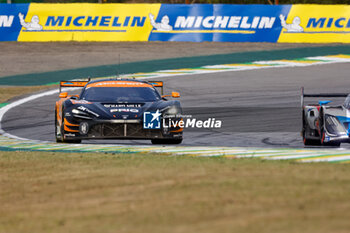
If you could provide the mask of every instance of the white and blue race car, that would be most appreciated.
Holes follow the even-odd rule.
[[[304,145],[334,146],[339,147],[341,143],[350,143],[350,94],[345,93],[327,94],[304,94],[304,88],[302,88],[301,100],[302,108],[302,133]],[[325,100],[319,101],[319,104],[311,104],[305,105],[303,99],[307,97],[318,98],[346,98],[342,105],[328,105],[333,101]]]

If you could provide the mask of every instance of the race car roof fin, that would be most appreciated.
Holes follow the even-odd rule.
[[[350,94],[346,93],[326,93],[310,94],[305,94],[304,89],[304,87],[302,87],[301,90],[301,102],[302,108],[304,105],[304,98],[307,97],[311,97],[315,98],[319,97],[334,98],[340,98],[344,97],[343,98],[348,96]]]
[[[90,77],[88,80],[89,81],[60,81],[59,92],[60,94],[61,92],[62,87],[83,87],[90,81]]]
[[[149,81],[149,84],[153,85],[155,87],[160,87],[161,89],[161,94],[163,95],[164,94],[163,87],[163,81]]]

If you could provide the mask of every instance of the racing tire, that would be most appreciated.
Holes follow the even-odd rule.
[[[61,129],[61,141],[59,142],[66,143],[81,143],[82,140],[80,139],[65,139],[64,136],[65,133],[64,128],[64,124],[62,124]]]
[[[304,138],[303,142],[305,146],[319,146],[321,145],[319,141],[317,140],[306,139]]]
[[[302,133],[304,146],[320,146],[321,144],[319,140],[311,139],[307,139],[306,137],[307,131],[307,127],[303,116],[303,126]]]
[[[62,124],[61,129],[61,138],[62,138],[61,142],[64,143],[81,143],[81,139],[65,139],[64,136],[65,133],[64,128],[64,124]]]
[[[57,136],[59,126],[57,125],[59,125],[57,121],[57,112],[55,108],[55,138],[57,143],[60,142],[62,142],[62,135],[60,132],[60,137],[58,137],[58,134]]]
[[[152,144],[179,144],[181,143],[183,139],[182,138],[180,139],[151,139]]]
[[[305,146],[320,146],[321,144],[319,140],[309,139],[306,138],[306,129],[303,129],[303,142]]]

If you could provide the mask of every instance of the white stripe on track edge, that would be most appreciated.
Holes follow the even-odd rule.
[[[323,158],[318,158],[312,159],[314,158],[308,158],[297,160],[299,162],[303,162],[307,163],[312,162],[332,162],[347,161],[349,160],[350,162],[350,155],[346,156],[338,156]]]
[[[34,140],[20,137],[10,134],[6,132],[2,129],[2,120],[6,112],[13,108],[25,103],[36,99],[41,97],[58,93],[59,90],[58,89],[56,90],[52,90],[30,96],[16,101],[5,106],[1,108],[0,109],[0,135],[19,140],[29,140],[33,141],[44,142],[46,143],[47,141]],[[66,89],[73,90],[77,88],[75,88],[68,88]]]

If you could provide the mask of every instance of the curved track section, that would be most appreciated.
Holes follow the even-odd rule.
[[[295,148],[302,147],[301,139],[299,135],[300,127],[300,87],[304,85],[308,92],[349,92],[350,80],[348,76],[350,69],[349,65],[344,63],[316,66],[270,69],[265,69],[190,75],[186,76],[170,76],[162,78],[165,83],[166,91],[179,91],[182,96],[181,101],[186,112],[198,117],[214,117],[223,121],[223,128],[219,130],[188,130],[185,134],[184,146],[209,146],[250,147],[284,147]],[[23,138],[46,141],[54,141],[54,104],[57,99],[57,94],[53,94],[23,104],[9,110],[5,115],[2,122],[2,128],[8,133]],[[114,140],[102,142],[113,145],[117,144],[124,145],[149,145],[150,141]],[[103,141],[86,141],[84,143],[100,143]]]

